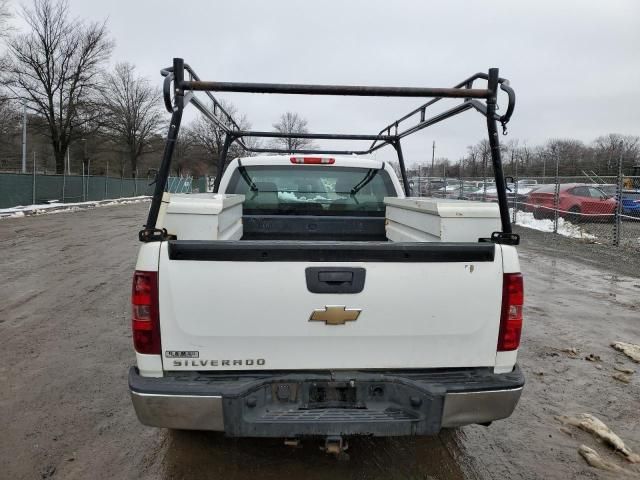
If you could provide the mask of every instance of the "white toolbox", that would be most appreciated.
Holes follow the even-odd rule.
[[[169,234],[176,235],[179,240],[240,240],[243,234],[242,218],[244,195],[204,193],[190,194],[165,194],[162,205],[157,228],[165,228]]]
[[[493,231],[501,231],[500,214],[498,204],[461,200],[420,197],[399,198],[388,197],[384,199],[386,206],[386,235],[389,240],[397,242],[477,242],[479,238],[490,238]]]

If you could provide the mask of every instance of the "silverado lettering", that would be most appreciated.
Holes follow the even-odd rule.
[[[173,360],[173,367],[185,367],[189,366],[196,367],[203,367],[212,366],[210,367],[229,366],[231,361],[234,366],[263,366],[267,363],[265,359],[261,359],[229,360],[206,360],[203,359],[199,360]]]

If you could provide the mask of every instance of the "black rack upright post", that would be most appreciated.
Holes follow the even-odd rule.
[[[408,180],[404,161],[403,154],[400,142],[400,140],[393,140],[392,145],[396,151],[398,157],[399,165],[401,173],[401,177],[403,184],[403,188],[407,197],[411,196],[411,191]]]
[[[172,156],[178,136],[184,107],[183,98],[184,92],[180,86],[183,80],[184,68],[184,63],[182,59],[175,58],[173,66],[174,70],[174,77],[175,93],[173,110],[161,163],[156,178],[154,192],[145,228],[141,233],[141,240],[144,235],[153,235],[156,225],[157,219],[166,185],[170,172]]]
[[[498,81],[499,77],[497,68],[493,68],[489,70],[488,83],[488,89],[491,93],[487,100],[487,115],[486,115],[490,146],[495,179],[503,233],[510,234],[512,231],[508,207],[506,192],[506,186],[503,172],[497,124],[495,116],[497,100]]]

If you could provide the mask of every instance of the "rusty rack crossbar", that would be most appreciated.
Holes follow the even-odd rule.
[[[162,198],[169,174],[174,147],[177,140],[184,109],[188,104],[193,104],[202,114],[225,134],[224,144],[217,160],[217,173],[213,190],[218,191],[222,175],[227,164],[227,155],[230,147],[235,141],[247,152],[261,153],[342,154],[368,154],[389,145],[396,149],[405,195],[411,195],[400,139],[473,108],[486,117],[489,140],[501,218],[503,242],[513,242],[507,202],[506,187],[502,166],[497,123],[501,123],[504,134],[515,106],[515,93],[506,79],[499,77],[497,68],[489,69],[488,74],[477,73],[451,88],[319,85],[224,82],[202,81],[189,65],[180,58],[174,58],[172,66],[160,71],[164,77],[163,94],[165,106],[172,115],[161,164],[156,179],[155,189],[146,225],[140,236],[141,240],[148,241],[161,238],[162,234],[155,229]],[[375,135],[319,133],[296,133],[256,131],[243,130],[211,92],[231,92],[277,94],[431,98],[429,101],[383,128]],[[363,150],[287,149],[250,147],[243,140],[248,137],[275,138],[298,138],[332,140],[360,140],[373,141],[369,147]],[[461,103],[445,111],[427,118],[426,113],[427,109],[444,98],[462,99]],[[498,87],[507,94],[508,103],[504,116],[496,114]],[[211,105],[204,104],[193,92],[205,92]],[[475,80],[485,80],[488,88],[473,88]],[[491,237],[495,241],[501,241],[500,233]]]

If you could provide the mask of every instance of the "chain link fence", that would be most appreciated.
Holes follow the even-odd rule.
[[[620,170],[616,176],[600,176],[590,171],[577,176],[518,177],[516,170],[514,177],[507,177],[508,188],[507,195],[512,221],[515,224],[572,238],[585,242],[632,248],[640,248],[640,176],[624,176]],[[412,181],[414,194],[418,195],[489,202],[497,202],[497,193],[494,180],[488,175],[483,177],[443,178],[424,178],[414,177]]]
[[[0,208],[10,208],[18,206],[38,205],[52,203],[76,203],[151,195],[154,189],[153,178],[117,178],[105,176],[69,175],[64,174],[56,175],[37,173],[33,172],[28,174],[14,173],[0,173]],[[189,193],[197,191],[204,192],[207,187],[207,178],[201,178],[195,179],[189,175],[179,177],[170,177],[167,184],[167,190],[172,193]]]
[[[579,241],[636,249],[640,247],[640,176],[624,175],[620,167],[617,176],[601,176],[589,171],[576,176],[519,177],[516,167],[514,176],[507,177],[508,188],[507,195],[512,222],[522,226],[573,238]],[[99,176],[0,173],[0,208],[53,203],[75,203],[151,195],[154,188],[151,178],[119,178]],[[409,181],[415,195],[489,202],[497,202],[497,193],[492,176],[488,173],[480,177],[446,178],[413,177]],[[208,177],[169,177],[166,190],[173,193],[211,192],[212,179]]]

